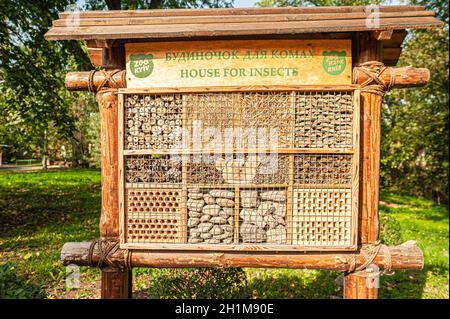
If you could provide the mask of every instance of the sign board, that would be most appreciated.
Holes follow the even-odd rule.
[[[157,88],[245,86],[320,85],[344,85],[351,84],[351,72],[352,68],[351,53],[351,40],[266,40],[206,41],[185,42],[133,43],[126,44],[127,88]]]

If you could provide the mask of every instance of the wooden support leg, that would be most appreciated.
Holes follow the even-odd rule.
[[[118,158],[118,99],[117,90],[108,90],[97,92],[97,99],[99,104],[101,127],[101,157],[102,191],[102,208],[100,222],[100,234],[102,238],[115,239],[119,239],[119,181]],[[101,297],[105,299],[132,298],[132,288],[131,271],[122,271],[116,268],[107,267],[102,269]]]
[[[344,299],[377,299],[378,297],[380,271],[369,271],[365,270],[363,271],[357,272],[345,275],[344,278]]]
[[[128,270],[122,271],[116,268],[110,267],[106,267],[102,269],[101,292],[101,299],[132,299],[132,272]]]

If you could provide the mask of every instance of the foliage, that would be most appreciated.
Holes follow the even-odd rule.
[[[379,4],[383,2],[382,0],[261,0],[255,4],[262,7],[272,7],[274,6],[279,7],[294,6],[292,7],[305,6],[339,6],[374,5]]]
[[[246,292],[246,273],[240,268],[193,268],[191,269],[166,269],[163,271],[159,271],[157,275],[152,278],[149,290],[149,296],[152,298],[194,298],[201,299],[212,298],[216,299],[229,298],[248,298],[248,292]]]
[[[396,219],[389,215],[382,212],[380,215],[380,233],[379,238],[382,243],[388,245],[398,245],[403,242],[401,225]]]
[[[85,130],[92,127],[93,109],[96,104],[83,93],[69,93],[64,86],[65,73],[71,70],[87,70],[91,68],[84,44],[76,41],[45,41],[44,36],[59,12],[76,7],[77,0],[52,0],[38,1],[16,0],[2,0],[0,4],[0,144],[6,144],[10,146],[4,150],[4,160],[13,161],[17,158],[39,158],[45,154],[44,144],[48,144],[49,155],[54,159],[61,156],[61,149],[63,145],[71,157],[74,165],[86,165],[96,163],[98,159],[97,153],[89,153],[88,144],[95,145],[97,141],[86,138],[90,137],[95,138],[99,135]],[[233,0],[87,0],[81,9],[128,9],[200,7],[217,7],[230,6]],[[83,107],[87,109],[80,113],[79,104],[84,99]]]
[[[31,284],[29,280],[24,280],[17,275],[14,264],[4,263],[6,264],[0,264],[0,299],[21,299],[42,298],[44,295],[41,287],[36,286]]]
[[[86,0],[86,7],[90,10],[102,10],[107,8],[110,10],[126,10],[147,9],[170,8],[198,8],[207,7],[211,8],[230,7],[234,0],[103,0],[105,1],[97,0]]]
[[[448,2],[443,0],[412,0],[411,4],[424,5],[427,9],[436,11],[438,17],[447,24],[441,30],[421,30],[415,31],[406,39],[402,55],[398,65],[410,65],[429,68],[431,75],[430,83],[424,87],[416,89],[394,90],[385,97],[382,113],[381,175],[381,183],[382,187],[397,191],[406,192],[444,202],[448,202],[449,157],[448,152],[449,139],[448,94],[448,76],[449,62],[448,48],[449,44],[448,13]],[[389,1],[375,1],[353,0],[344,1],[326,0],[263,0],[257,3],[261,6],[297,6],[352,5],[385,4]]]
[[[448,66],[448,27],[438,30],[416,31],[413,38],[406,44],[399,65],[411,65],[430,68],[431,76],[430,83],[426,86],[418,89],[398,90],[393,91],[387,95],[382,112],[381,184],[385,187],[431,198],[446,202],[448,201],[448,165],[449,161],[448,146],[449,142],[448,137],[449,132],[448,121]]]
[[[34,287],[40,287],[48,298],[98,298],[99,270],[81,266],[81,288],[77,290],[67,290],[64,285],[65,269],[59,261],[59,253],[63,243],[70,241],[82,241],[97,237],[100,208],[100,172],[96,170],[77,170],[0,174],[0,259],[3,263],[14,264],[14,276]],[[260,298],[323,298],[338,297],[342,295],[342,288],[335,283],[338,273],[326,271],[279,269],[244,269],[245,275],[239,270],[201,270],[191,273],[187,270],[147,269],[137,267],[134,271],[134,298],[169,297],[208,296],[216,298],[220,296]],[[381,238],[385,244],[396,244],[400,241],[415,240],[424,253],[425,265],[424,270],[412,271],[396,271],[395,276],[383,276],[380,294],[382,298],[448,298],[449,235],[448,206],[437,204],[425,199],[393,193],[382,193],[380,209],[381,217]],[[189,289],[186,294],[178,284]]]

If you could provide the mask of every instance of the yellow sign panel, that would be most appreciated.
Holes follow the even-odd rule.
[[[342,85],[351,84],[351,40],[238,40],[232,41],[160,42],[156,43],[132,43],[126,44],[127,64],[127,88],[162,88],[227,86],[316,85]]]

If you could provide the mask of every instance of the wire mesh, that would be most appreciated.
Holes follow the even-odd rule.
[[[304,247],[339,247],[352,245],[352,181],[353,153],[341,154],[335,149],[349,149],[353,147],[353,92],[253,92],[246,93],[128,94],[124,100],[124,150],[129,152],[124,154],[125,205],[127,234],[126,241],[132,243],[170,243],[232,245],[294,245]]]
[[[352,93],[342,92],[304,92],[296,94],[295,105],[295,141],[294,146],[297,148],[352,148],[352,128],[353,106],[353,97]]]

